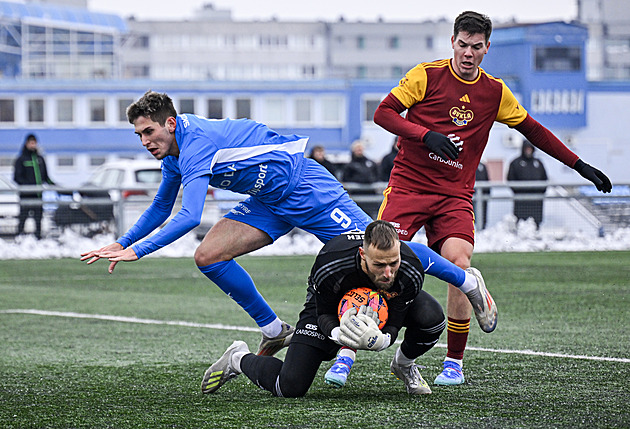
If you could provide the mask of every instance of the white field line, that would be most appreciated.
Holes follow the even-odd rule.
[[[8,309],[6,310],[0,310],[0,314],[28,314],[44,316],[86,319],[90,319],[139,324],[176,326],[198,328],[252,332],[260,332],[259,328],[232,325],[216,324],[208,324],[180,321],[173,321],[109,315],[90,314],[71,312],[48,311],[32,309]],[[531,350],[521,350],[499,349],[466,346],[467,350],[495,353],[514,354],[537,356],[563,358],[626,363],[630,363],[630,358],[620,358],[565,354],[545,352],[539,352]],[[436,347],[446,348],[446,344],[437,344]],[[398,339],[397,343],[402,342]]]
[[[100,320],[129,323],[153,325],[163,325],[215,329],[254,332],[260,332],[259,328],[226,325],[220,324],[205,324],[182,321],[168,321],[152,319],[144,319],[132,317],[92,314],[88,314],[72,312],[45,311],[33,309],[10,309],[6,310],[0,310],[1,314],[29,314],[45,316]]]

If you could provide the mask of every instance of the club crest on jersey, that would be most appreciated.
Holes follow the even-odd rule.
[[[378,289],[377,292],[382,295],[383,295],[386,300],[389,300],[398,296],[399,294],[399,292],[390,292],[382,289]]]
[[[450,117],[451,117],[453,122],[458,126],[464,126],[473,120],[474,114],[472,110],[468,110],[464,107],[460,108],[456,107],[452,107],[449,112]]]

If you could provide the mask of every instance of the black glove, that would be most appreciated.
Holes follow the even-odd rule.
[[[610,193],[612,188],[611,182],[607,176],[604,173],[579,159],[578,159],[573,168],[582,176],[586,179],[594,183],[594,184],[599,191],[606,193]]]
[[[441,157],[444,161],[445,160],[449,159],[454,160],[458,158],[459,153],[458,149],[448,137],[444,135],[437,132],[432,131],[428,131],[425,135],[423,140],[427,147],[437,155]]]

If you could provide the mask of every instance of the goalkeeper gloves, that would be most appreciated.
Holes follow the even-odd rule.
[[[371,307],[367,305],[362,305],[359,309],[357,313],[358,315],[362,314],[370,318],[378,325],[380,322],[378,315],[378,313]]]
[[[588,180],[594,183],[594,184],[599,191],[606,193],[610,193],[612,189],[612,185],[610,180],[604,173],[579,159],[578,159],[573,168],[583,177]]]
[[[391,344],[391,335],[382,333],[373,319],[365,314],[357,314],[357,310],[353,308],[347,311],[341,318],[338,339],[341,344],[356,350],[382,351]]]
[[[425,145],[433,152],[440,157],[445,160],[449,159],[454,160],[458,158],[460,149],[454,143],[459,141],[459,137],[452,135],[446,136],[440,133],[432,131],[428,131],[423,138]],[[462,142],[458,144],[461,146]]]

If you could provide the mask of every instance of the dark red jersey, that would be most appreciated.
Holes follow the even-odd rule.
[[[481,69],[475,81],[467,81],[458,77],[452,68],[450,60],[446,59],[417,65],[409,71],[378,108],[375,117],[375,122],[394,134],[400,136],[399,145],[400,151],[394,162],[389,185],[417,192],[434,193],[472,199],[476,171],[487,143],[490,131],[495,121],[514,127],[525,134],[546,129],[531,118],[502,80],[493,77]],[[441,159],[423,143],[422,139],[429,130],[460,139],[457,143],[461,149],[458,160]],[[569,165],[573,164],[578,158],[550,133],[546,133],[547,140],[538,142],[537,146],[549,153],[549,147],[557,158]],[[407,109],[405,119],[398,115]]]

